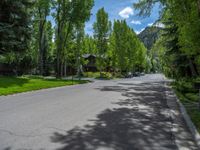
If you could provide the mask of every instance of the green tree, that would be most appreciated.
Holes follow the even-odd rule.
[[[82,65],[82,61],[83,61],[82,59],[83,49],[82,45],[83,46],[84,30],[84,26],[83,24],[81,25],[77,25],[76,30],[76,47],[75,52],[76,66],[77,74],[79,77],[80,78],[83,72]]]
[[[117,58],[117,54],[115,48],[116,48],[115,41],[115,35],[113,31],[110,35],[109,39],[109,43],[108,48],[109,48],[108,53],[109,58],[111,58],[110,62],[110,66],[111,66],[113,70],[112,69],[113,73],[113,76],[115,76],[115,75],[118,70],[117,66],[118,66]]]
[[[82,46],[84,55],[85,54],[95,54],[96,52],[96,46],[95,41],[93,37],[88,35],[85,35],[83,41],[83,45]]]
[[[178,54],[177,51],[173,51],[173,56],[177,58],[178,62],[179,62],[178,65],[181,69],[183,65],[184,66],[186,60],[189,65],[189,68],[191,76],[191,77],[195,77],[199,75],[200,70],[199,67],[200,63],[199,59],[200,35],[200,25],[199,27],[200,21],[200,4],[199,0],[183,0],[179,2],[180,1],[172,0],[169,1],[165,0],[142,0],[135,4],[135,8],[139,9],[141,15],[149,15],[155,3],[160,2],[163,6],[164,4],[163,11],[161,18],[162,20],[169,19],[170,17],[172,24],[177,27],[175,28],[177,29],[175,33],[177,34],[176,42],[173,47],[179,47],[178,51],[180,52]],[[186,69],[180,74],[184,75],[188,74],[188,69]],[[166,34],[166,35],[171,34],[169,30]],[[183,54],[186,59],[182,59]]]
[[[30,62],[30,57],[26,57],[29,52],[29,45],[31,37],[31,23],[32,7],[33,3],[29,0],[18,0],[14,1],[10,0],[3,0],[1,1],[0,2],[0,53],[1,61],[0,63],[3,63],[10,64],[13,68],[16,74],[17,75],[22,73],[27,70],[25,69],[30,69],[31,64],[30,66],[31,60]]]
[[[108,42],[111,26],[111,22],[110,22],[108,17],[108,13],[105,12],[104,8],[100,8],[102,9],[99,9],[96,15],[96,21],[93,26],[94,30],[94,37],[96,41],[97,47],[97,67],[99,68],[100,72],[100,76],[102,76],[102,71],[105,69],[106,65],[105,60],[107,56],[106,57],[106,52],[108,48]]]
[[[30,28],[31,18],[30,14],[32,4],[30,0],[14,0],[16,1],[10,0],[1,0],[0,3],[0,50],[0,54],[5,54],[11,52],[21,52],[25,51],[28,47],[28,45],[30,38],[30,33],[31,29]]]
[[[68,0],[56,0],[58,1],[54,1],[54,6],[56,10],[55,18],[56,20],[56,49],[57,57],[56,55],[57,63],[57,67],[56,71],[57,73],[57,77],[62,77],[63,75],[63,70],[67,69],[66,68],[66,58],[67,53],[65,52],[66,50],[66,45],[69,44],[71,32],[73,31],[74,26],[83,23],[88,20],[90,16],[90,12],[94,3],[94,1],[92,0],[72,0],[74,1]]]
[[[146,65],[146,49],[139,39],[138,38],[135,32],[127,25],[126,21],[120,21],[118,20],[114,22],[113,32],[110,39],[111,40],[110,42],[112,53],[112,62],[114,67],[118,69],[119,69],[120,72],[125,75],[126,74],[129,72],[139,71],[143,71],[145,69]]]
[[[39,57],[39,70],[41,75],[45,75],[47,57],[48,47],[47,30],[47,16],[49,15],[51,8],[51,0],[37,0],[35,4],[35,19],[38,25],[38,39]]]

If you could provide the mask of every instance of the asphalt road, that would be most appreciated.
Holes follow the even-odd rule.
[[[141,77],[130,79],[126,79],[106,81],[97,81],[88,84],[57,88],[19,94],[4,97],[0,97],[0,150],[175,150],[181,148],[190,150],[197,149],[192,137],[183,120],[175,103],[173,103],[174,97],[166,98],[166,92],[171,90],[165,86],[164,77],[159,74],[154,75],[148,75]],[[173,118],[169,115],[172,108],[179,115],[179,120]],[[169,98],[174,107],[170,108],[168,104]],[[175,122],[179,128],[176,131],[174,127]]]

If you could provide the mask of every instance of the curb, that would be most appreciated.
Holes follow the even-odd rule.
[[[168,112],[170,117],[172,121],[171,128],[173,138],[178,150],[181,150],[182,148],[177,139],[176,133],[174,132],[178,129],[177,128],[174,124],[175,124],[174,121],[175,116],[174,115],[173,111],[171,109],[170,102],[169,104],[168,94],[166,88],[167,90],[167,86],[166,82],[162,82],[164,83],[165,92],[163,93],[165,93],[165,97],[167,102],[168,110],[169,108]]]
[[[199,149],[200,149],[200,135],[197,129],[191,120],[184,106],[179,99],[175,93],[176,92],[172,89],[173,92],[175,96],[176,100],[177,103],[180,110],[180,112],[183,117],[183,120],[184,118],[186,124],[189,129],[189,130],[191,133]],[[165,89],[167,87],[166,82],[164,82]],[[168,80],[166,77],[165,80]],[[166,92],[165,93],[166,95]]]
[[[177,97],[176,95],[176,99],[178,104],[180,108],[181,114],[182,114],[185,121],[189,129],[193,136],[195,141],[199,148],[200,148],[200,135],[198,131],[193,123],[190,118],[184,106]]]

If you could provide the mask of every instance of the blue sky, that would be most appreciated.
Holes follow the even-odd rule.
[[[95,15],[100,8],[104,7],[106,12],[109,14],[109,18],[112,22],[113,21],[117,19],[123,20],[125,19],[130,27],[132,27],[135,31],[137,33],[141,32],[144,28],[153,23],[159,18],[159,7],[158,5],[153,9],[151,17],[145,18],[137,16],[137,12],[138,11],[134,10],[133,5],[134,2],[137,2],[137,0],[95,0],[95,4],[92,10],[92,14],[90,20],[86,23],[85,32],[90,35],[94,34],[93,33],[93,23],[94,23],[96,19],[96,15]]]

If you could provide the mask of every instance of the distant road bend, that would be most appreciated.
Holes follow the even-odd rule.
[[[175,101],[175,97],[169,87],[165,86],[166,81],[162,75],[158,74],[148,75],[131,79],[122,79],[106,81],[98,80],[92,83],[44,90],[0,97],[0,150],[175,150],[179,149],[190,150],[198,150],[189,131],[186,126]],[[176,112],[174,118],[169,112]]]

